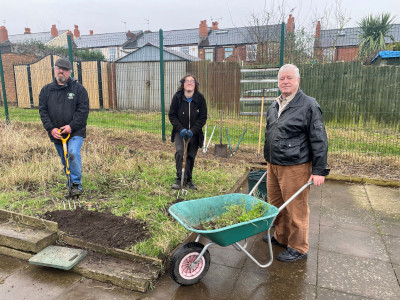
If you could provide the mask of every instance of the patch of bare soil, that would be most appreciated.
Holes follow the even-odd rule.
[[[149,234],[145,222],[114,215],[110,212],[89,211],[82,208],[78,208],[75,210],[59,210],[46,212],[42,217],[45,219],[57,222],[60,230],[70,235],[85,241],[112,248],[124,249],[135,244],[140,241],[148,238]]]

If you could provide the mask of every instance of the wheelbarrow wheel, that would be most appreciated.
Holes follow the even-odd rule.
[[[196,283],[200,281],[206,274],[209,268],[210,264],[210,254],[208,250],[207,250],[199,261],[192,270],[189,266],[195,261],[205,246],[200,243],[196,242],[190,242],[180,247],[171,257],[169,270],[171,278],[176,282],[182,285],[191,285]]]

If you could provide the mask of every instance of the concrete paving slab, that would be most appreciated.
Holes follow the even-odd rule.
[[[164,284],[157,284],[156,289],[145,294],[150,299],[195,299],[233,299],[229,297],[234,287],[240,272],[240,269],[223,266],[215,264],[211,264],[208,272],[204,278],[197,284],[189,286],[181,286],[172,281],[171,279],[165,278]]]
[[[275,299],[279,300],[296,299],[315,299],[316,288],[315,286],[277,277],[267,273],[264,276],[256,273],[248,273],[242,272],[233,290],[229,299],[241,300],[244,299]]]
[[[317,299],[332,300],[339,300],[343,299],[352,300],[365,300],[364,296],[357,295],[353,295],[348,293],[337,291],[329,289],[318,287],[317,290]]]
[[[118,300],[145,299],[144,294],[139,292],[133,292],[133,291],[117,287],[117,286],[100,282],[90,279],[86,279],[76,282],[72,287],[56,297],[57,300],[85,299],[86,300]]]
[[[369,259],[332,252],[328,251],[320,250],[318,262],[318,286],[321,287],[365,297],[370,297],[376,299],[397,299],[400,291],[398,282],[392,269],[391,263],[373,259]]]
[[[400,188],[395,188],[385,187],[370,185],[365,185],[365,190],[376,218],[381,233],[394,236],[400,237]]]
[[[354,185],[327,181],[324,185],[322,206],[321,209],[321,218],[320,223],[323,225],[344,228],[362,231],[374,232],[378,232],[374,216],[364,189],[362,185]]]
[[[397,278],[400,279],[400,264],[393,264],[393,268]]]
[[[383,239],[390,257],[391,258],[391,262],[395,264],[400,265],[400,238],[391,236],[383,235]]]
[[[382,238],[379,234],[370,232],[358,231],[337,227],[333,227],[321,225],[320,228],[320,249],[323,250],[335,252],[348,255],[353,255],[359,257],[369,258],[381,260],[389,262],[390,260],[387,254],[385,246]]]
[[[400,220],[397,220],[390,217],[387,217],[383,216],[379,213],[377,213],[376,217],[376,221],[378,225],[379,229],[379,230],[382,234],[389,235],[397,237],[400,237]]]
[[[309,223],[311,224],[315,224],[319,225],[320,221],[321,207],[319,204],[311,204],[309,205],[310,211],[310,216]]]
[[[42,267],[34,266],[26,264],[27,267],[17,272],[13,272],[10,276],[5,279],[3,284],[0,284],[0,295],[2,295],[3,299],[28,299],[32,300],[55,299],[67,289],[74,285],[78,281],[82,278],[80,275],[74,274],[60,270]]]
[[[370,202],[372,207],[374,211],[379,212],[388,216],[390,216],[400,221],[400,188],[383,187],[374,185],[365,185],[365,189]]]
[[[0,245],[28,252],[32,252],[36,253],[47,247],[55,242],[57,238],[56,232],[44,229],[40,229],[36,228],[26,225],[14,222],[9,222],[8,221],[0,223]]]
[[[7,256],[1,255],[0,256],[0,283],[3,283],[6,277],[10,276],[12,273],[17,271],[22,268],[26,267],[26,263],[20,260],[15,259]]]
[[[312,186],[310,190],[309,199],[309,205],[320,206],[321,204],[321,199],[323,190],[323,186]]]

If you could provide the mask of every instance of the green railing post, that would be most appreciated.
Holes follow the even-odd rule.
[[[4,74],[3,66],[1,52],[1,46],[0,48],[0,73],[2,89],[4,105],[5,110],[6,122],[8,124],[10,124],[8,109],[6,93],[6,89],[5,85]]]
[[[159,35],[160,55],[160,84],[161,102],[162,122],[162,139],[164,143],[166,141],[165,134],[165,108],[164,89],[164,70],[163,51],[163,31],[161,28],[159,31]]]
[[[71,73],[71,77],[74,77],[73,59],[72,50],[72,40],[71,35],[67,34],[68,48],[69,59],[72,67]]]
[[[283,66],[284,62],[284,52],[285,36],[285,22],[282,22],[281,27],[281,33],[280,56],[280,67]]]

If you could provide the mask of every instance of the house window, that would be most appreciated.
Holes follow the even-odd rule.
[[[232,54],[233,56],[233,48],[231,47],[227,48],[224,48],[225,52],[225,57],[224,57],[225,59],[231,56]]]
[[[109,48],[109,59],[110,61],[114,61],[116,59],[115,55],[116,57],[116,49],[114,48]]]
[[[214,49],[212,48],[206,48],[205,51],[205,60],[214,61]]]
[[[186,54],[189,54],[189,46],[182,46],[181,48],[180,46],[180,51]]]
[[[246,61],[256,61],[257,47],[256,43],[251,45],[246,45]]]

